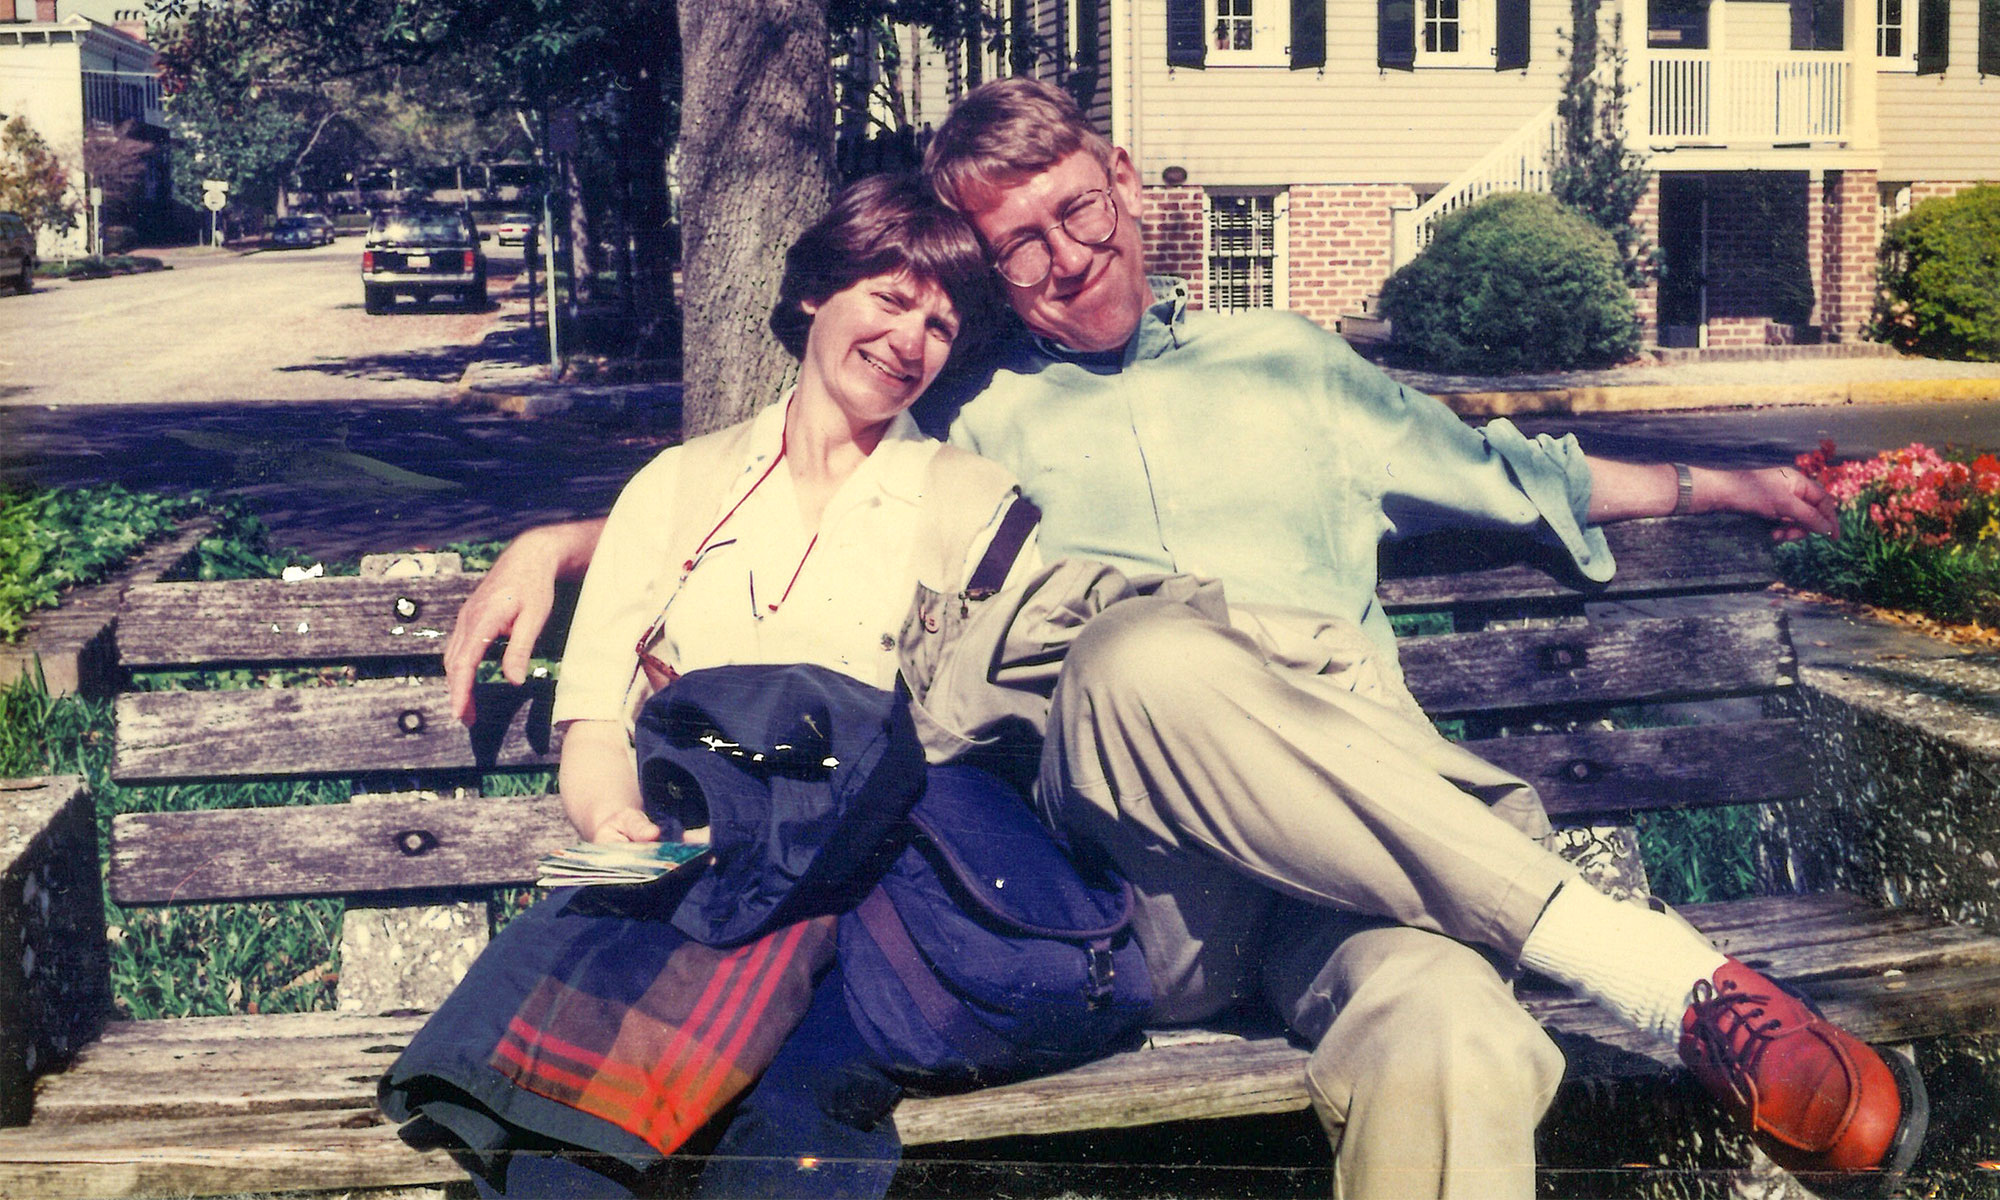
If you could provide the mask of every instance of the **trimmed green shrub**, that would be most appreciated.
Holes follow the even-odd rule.
[[[1908,353],[1981,361],[2000,360],[2000,185],[1983,185],[1950,196],[1925,200],[1889,226],[1879,248],[1879,287],[1871,335]]]
[[[1506,373],[1609,365],[1632,357],[1639,345],[1639,325],[1618,248],[1610,236],[1585,217],[1545,195],[1502,192],[1440,221],[1430,247],[1388,281],[1383,290],[1383,307],[1392,324],[1392,349],[1412,364],[1447,371]]]

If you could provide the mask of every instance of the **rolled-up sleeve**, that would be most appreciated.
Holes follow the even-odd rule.
[[[1355,398],[1374,419],[1361,423],[1376,444],[1358,463],[1378,463],[1371,480],[1391,536],[1404,537],[1443,529],[1484,528],[1524,533],[1567,553],[1585,578],[1600,583],[1612,577],[1616,563],[1600,529],[1587,523],[1592,483],[1588,462],[1574,436],[1529,438],[1504,417],[1472,429],[1438,399],[1399,384],[1348,350],[1331,364],[1336,386]]]

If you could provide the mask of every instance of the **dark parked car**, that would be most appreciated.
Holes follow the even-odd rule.
[[[0,212],[0,284],[10,285],[24,295],[33,289],[33,274],[36,262],[34,234],[22,217],[12,212]]]
[[[309,247],[329,244],[332,240],[331,225],[328,221],[323,228],[315,223],[311,217],[300,215],[277,218],[272,225],[269,236],[272,244],[278,247]]]
[[[455,209],[384,209],[372,217],[362,253],[363,304],[368,313],[385,313],[400,293],[421,302],[438,293],[455,294],[467,307],[482,308],[487,300],[487,262],[480,245],[482,238],[469,213]]]

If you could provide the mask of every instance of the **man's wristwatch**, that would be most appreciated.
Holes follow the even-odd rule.
[[[1676,462],[1671,464],[1675,472],[1677,481],[1677,496],[1671,515],[1676,516],[1689,515],[1692,511],[1694,486],[1691,468],[1685,463]]]

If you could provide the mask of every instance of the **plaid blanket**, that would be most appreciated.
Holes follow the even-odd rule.
[[[694,942],[668,923],[674,897],[613,896],[584,888],[556,893],[508,923],[385,1075],[378,1094],[384,1113],[401,1122],[422,1114],[448,1135],[448,1142],[481,1157],[515,1147],[553,1142],[616,1156],[639,1170],[673,1150],[756,1080],[808,1008],[816,980],[832,962],[834,919],[821,917],[786,926],[735,948],[716,949]],[[421,1124],[405,1132],[432,1138]]]
[[[665,1154],[672,1152],[760,1075],[810,1003],[813,978],[831,961],[834,918],[821,917],[787,926],[739,947],[722,950],[687,941],[672,950],[659,974],[633,999],[592,993],[590,971],[545,976],[514,1013],[488,1062],[494,1070],[523,1088],[611,1123]]]

